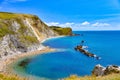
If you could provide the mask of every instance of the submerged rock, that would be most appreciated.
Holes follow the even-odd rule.
[[[114,73],[120,73],[120,67],[116,65],[110,65],[106,67],[104,67],[100,65],[96,65],[92,72],[92,75],[98,76],[102,76]]]
[[[26,59],[22,61],[21,61],[18,66],[22,67],[26,67],[26,65],[32,60],[30,59]]]

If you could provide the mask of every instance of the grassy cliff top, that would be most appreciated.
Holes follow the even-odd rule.
[[[72,29],[69,27],[61,28],[63,27],[55,26],[51,26],[49,27],[60,35],[72,35]]]
[[[0,12],[0,38],[5,37],[3,36],[10,34],[14,34],[12,35],[18,34],[20,39],[21,39],[22,42],[26,42],[25,41],[32,43],[37,42],[37,40],[35,36],[26,35],[28,34],[26,33],[31,33],[32,35],[32,33],[28,28],[23,22],[24,19],[26,18],[30,18],[34,20],[38,20],[39,18],[37,16],[29,14],[22,14],[14,13],[4,12]],[[13,22],[16,21],[18,25],[19,23],[20,27],[18,31],[17,32],[13,31],[13,28],[15,28],[15,25],[13,25]]]
[[[36,15],[26,14],[21,14],[17,13],[19,14],[14,13],[4,12],[0,12],[0,19],[11,19],[23,17],[32,17]]]

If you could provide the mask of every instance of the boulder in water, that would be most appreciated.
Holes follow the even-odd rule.
[[[104,67],[99,64],[97,65],[96,65],[92,72],[92,75],[99,76],[103,76],[104,75],[105,67]]]
[[[110,65],[106,67],[104,67],[100,65],[96,65],[92,72],[92,75],[98,76],[102,76],[114,73],[120,73],[120,67],[116,65]]]

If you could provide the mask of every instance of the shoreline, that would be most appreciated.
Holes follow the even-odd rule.
[[[55,36],[57,37],[53,37],[47,38],[41,41],[41,44],[46,41],[50,39],[60,38],[63,37],[67,37],[65,36]]]
[[[12,72],[13,72],[13,68],[9,67],[9,65],[17,61],[22,58],[33,56],[41,54],[44,54],[48,52],[53,52],[57,50],[53,48],[49,48],[48,46],[42,46],[38,48],[38,50],[27,52],[23,53],[19,53],[6,56],[4,56],[4,57],[0,59],[0,73],[3,74],[11,75],[11,71]],[[39,43],[41,44],[45,41],[49,39],[57,38],[61,37],[65,37],[63,36],[59,36],[57,37],[53,37],[44,39]],[[12,73],[13,75],[17,75],[21,77],[23,77],[15,73]]]
[[[8,59],[6,56],[6,59],[1,60],[0,63],[0,69],[1,69],[0,73],[7,73],[9,71],[6,70],[7,66],[15,62],[21,58],[24,58],[30,56],[34,56],[40,54],[45,54],[45,53],[54,51],[56,50],[48,47],[44,47],[43,49],[30,52],[18,54],[16,55],[8,56]]]

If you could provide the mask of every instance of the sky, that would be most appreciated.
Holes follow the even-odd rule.
[[[0,11],[5,12],[23,13],[38,15],[40,19],[46,23],[47,25],[52,26],[70,27],[74,30],[78,31],[79,30],[85,31],[88,30],[120,30],[120,0],[0,0]]]

